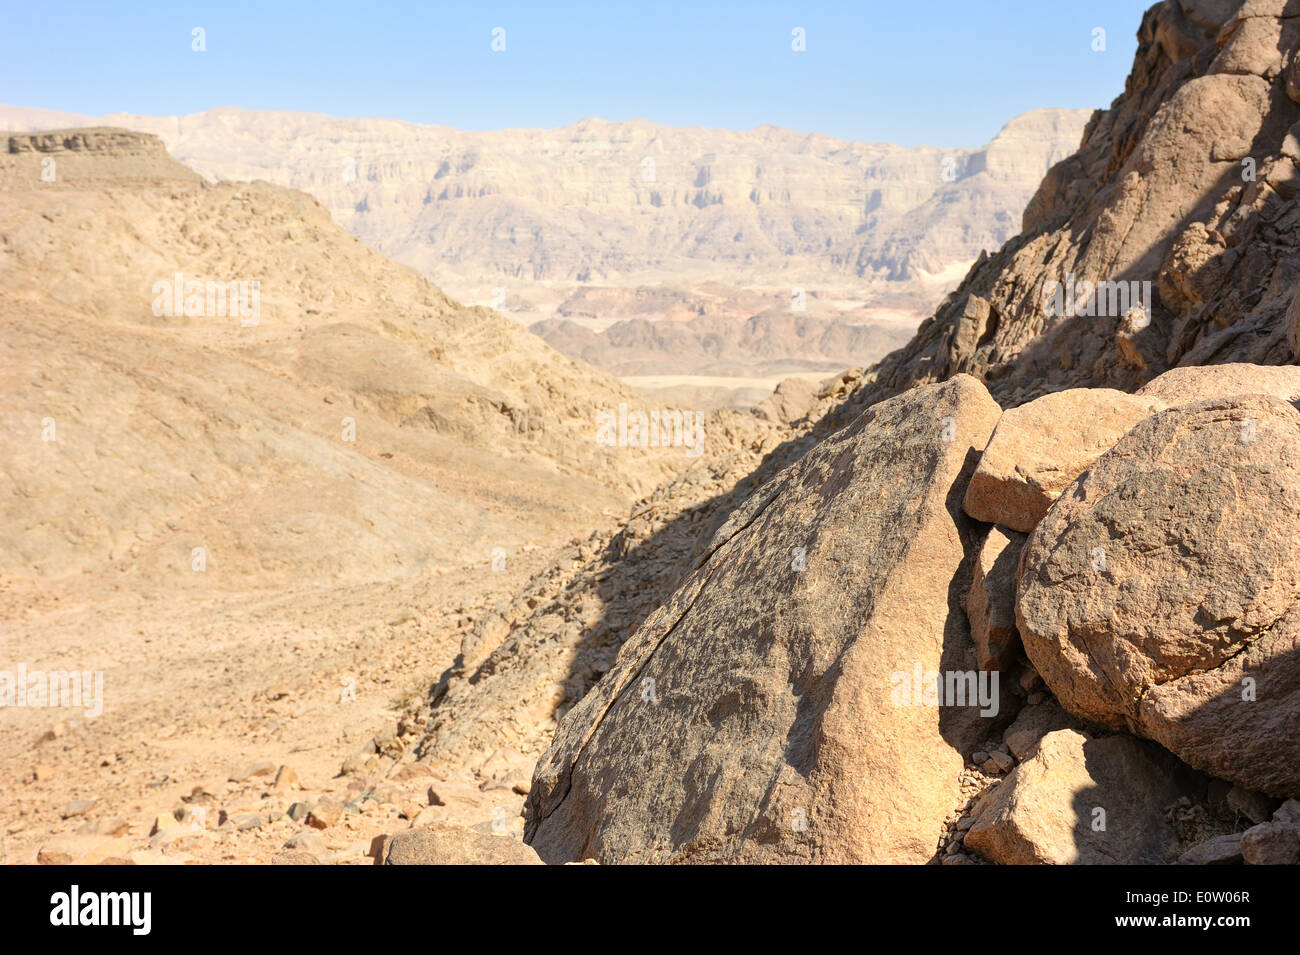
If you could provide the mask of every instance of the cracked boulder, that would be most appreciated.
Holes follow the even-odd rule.
[[[961,801],[959,780],[967,755],[1011,714],[992,673],[979,680],[962,601],[978,536],[959,508],[970,472],[1001,411],[975,379],[959,376],[945,383],[919,387],[872,407],[759,489],[731,515],[677,591],[630,637],[612,669],[560,723],[552,746],[538,764],[527,806],[526,839],[548,863],[593,857],[603,863],[925,862],[934,855],[950,809]]]
[[[1257,395],[1205,400],[1161,412],[1138,424],[1061,495],[1026,543],[1021,563],[1016,616],[1026,653],[1062,705],[1078,717],[1109,729],[1124,729],[1158,741],[1191,766],[1273,796],[1300,796],[1300,585],[1300,411],[1277,397]]]

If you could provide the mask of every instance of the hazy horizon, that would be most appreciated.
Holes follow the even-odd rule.
[[[14,105],[81,114],[189,115],[226,105],[247,109],[319,113],[338,118],[381,118],[474,131],[562,127],[593,115],[617,123],[643,117],[658,125],[744,131],[767,125],[852,141],[952,147],[988,142],[1008,119],[1040,107],[1101,108],[1119,94],[1136,45],[1135,28],[1146,3],[1110,0],[1077,11],[1013,1],[994,15],[948,0],[897,8],[878,4],[841,10],[781,4],[659,9],[652,16],[576,3],[560,14],[505,4],[471,10],[431,10],[404,4],[371,11],[359,22],[342,5],[215,8],[200,4],[165,10],[104,11],[83,3],[10,11],[8,28],[0,39],[0,79]],[[64,52],[58,70],[51,70],[39,36],[59,35]],[[1104,49],[1095,49],[1097,29],[1105,30]]]

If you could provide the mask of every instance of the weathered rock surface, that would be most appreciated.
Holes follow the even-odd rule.
[[[975,805],[975,821],[965,837],[965,846],[1001,864],[1158,864],[1168,861],[1175,837],[1164,813],[1183,793],[1204,786],[1203,780],[1152,745],[1123,735],[1094,739],[1073,730],[1060,730],[1044,736],[1033,755]]]
[[[1062,704],[1074,714],[1107,728],[1126,729],[1156,740],[1194,767],[1277,797],[1300,793],[1300,655],[1300,411],[1273,396],[1205,400],[1159,413],[1140,423],[1061,496],[1029,539],[1022,558],[1016,617],[1027,654]]]
[[[1178,859],[1179,865],[1230,865],[1242,863],[1242,833],[1233,833],[1216,837],[1187,850]]]
[[[965,603],[979,668],[989,670],[1005,670],[1011,665],[1021,646],[1015,620],[1016,575],[1020,554],[1026,538],[1023,534],[995,525],[989,531],[976,556],[972,584]]]
[[[1110,389],[1071,389],[1042,397],[1004,413],[968,487],[964,506],[968,514],[982,522],[999,523],[1025,534],[1032,530],[1063,490],[1132,426],[1164,405]]]
[[[1000,413],[981,385],[964,376],[878,404],[760,489],[730,516],[691,576],[625,645],[614,667],[561,723],[552,746],[537,768],[527,806],[527,839],[550,863],[591,857],[606,862],[922,862],[933,856],[946,814],[957,801],[964,756],[997,725],[975,705],[935,707],[914,699],[925,671],[974,671],[974,655],[960,598],[972,528],[959,509],[965,482]]]
[[[381,865],[538,865],[543,864],[535,851],[515,838],[485,834],[461,827],[434,823],[426,827],[401,831],[391,836],[383,849]]]
[[[1024,706],[1018,713],[1012,724],[1004,731],[1003,738],[1005,746],[1017,759],[1022,761],[1030,757],[1042,739],[1050,733],[1063,729],[1082,730],[1081,723],[1051,699],[1042,703]]]
[[[1175,406],[1212,398],[1225,398],[1249,394],[1262,394],[1271,395],[1292,403],[1300,400],[1300,365],[1264,366],[1246,363],[1228,363],[1209,366],[1189,366],[1172,369],[1159,376],[1137,391],[1137,396],[1160,402],[1167,406]]]

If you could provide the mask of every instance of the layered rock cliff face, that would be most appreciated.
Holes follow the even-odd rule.
[[[916,147],[854,142],[770,127],[741,132],[660,126],[645,120],[615,123],[591,118],[563,128],[472,132],[377,119],[340,119],[314,114],[218,108],[182,118],[115,115],[101,120],[4,107],[0,121],[9,130],[104,123],[158,134],[174,156],[207,177],[228,180],[264,179],[314,194],[342,226],[391,258],[418,268],[455,292],[464,284],[514,286],[536,282],[620,284],[717,278],[736,285],[907,280],[968,265],[982,250],[995,248],[1016,232],[1018,215],[1047,168],[1076,149],[1088,111],[1043,108],[1013,119],[989,144],[979,149]]]

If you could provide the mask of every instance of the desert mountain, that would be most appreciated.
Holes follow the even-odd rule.
[[[672,464],[597,442],[595,413],[637,399],[611,378],[553,352],[524,330],[487,309],[460,307],[408,268],[393,264],[338,228],[315,199],[265,183],[211,185],[169,157],[156,137],[119,130],[95,129],[11,136],[0,176],[4,214],[3,278],[9,494],[4,505],[6,523],[25,532],[5,540],[5,568],[56,575],[120,562],[157,569],[189,566],[191,547],[205,545],[223,571],[361,576],[486,560],[493,545],[515,550],[531,535],[601,511],[654,484]]]
[[[902,281],[964,269],[981,251],[995,248],[1017,231],[1018,216],[1047,168],[1074,151],[1089,112],[1045,108],[1015,118],[985,147],[974,149],[915,147],[853,142],[766,126],[742,132],[587,119],[562,128],[472,132],[379,119],[340,119],[317,114],[220,108],[184,117],[114,116],[76,119],[155,133],[177,159],[211,180],[265,180],[312,193],[343,227],[394,260],[412,265],[452,292],[536,283],[634,285],[715,279],[746,287]],[[5,129],[73,125],[71,115],[7,107],[0,114]]]

